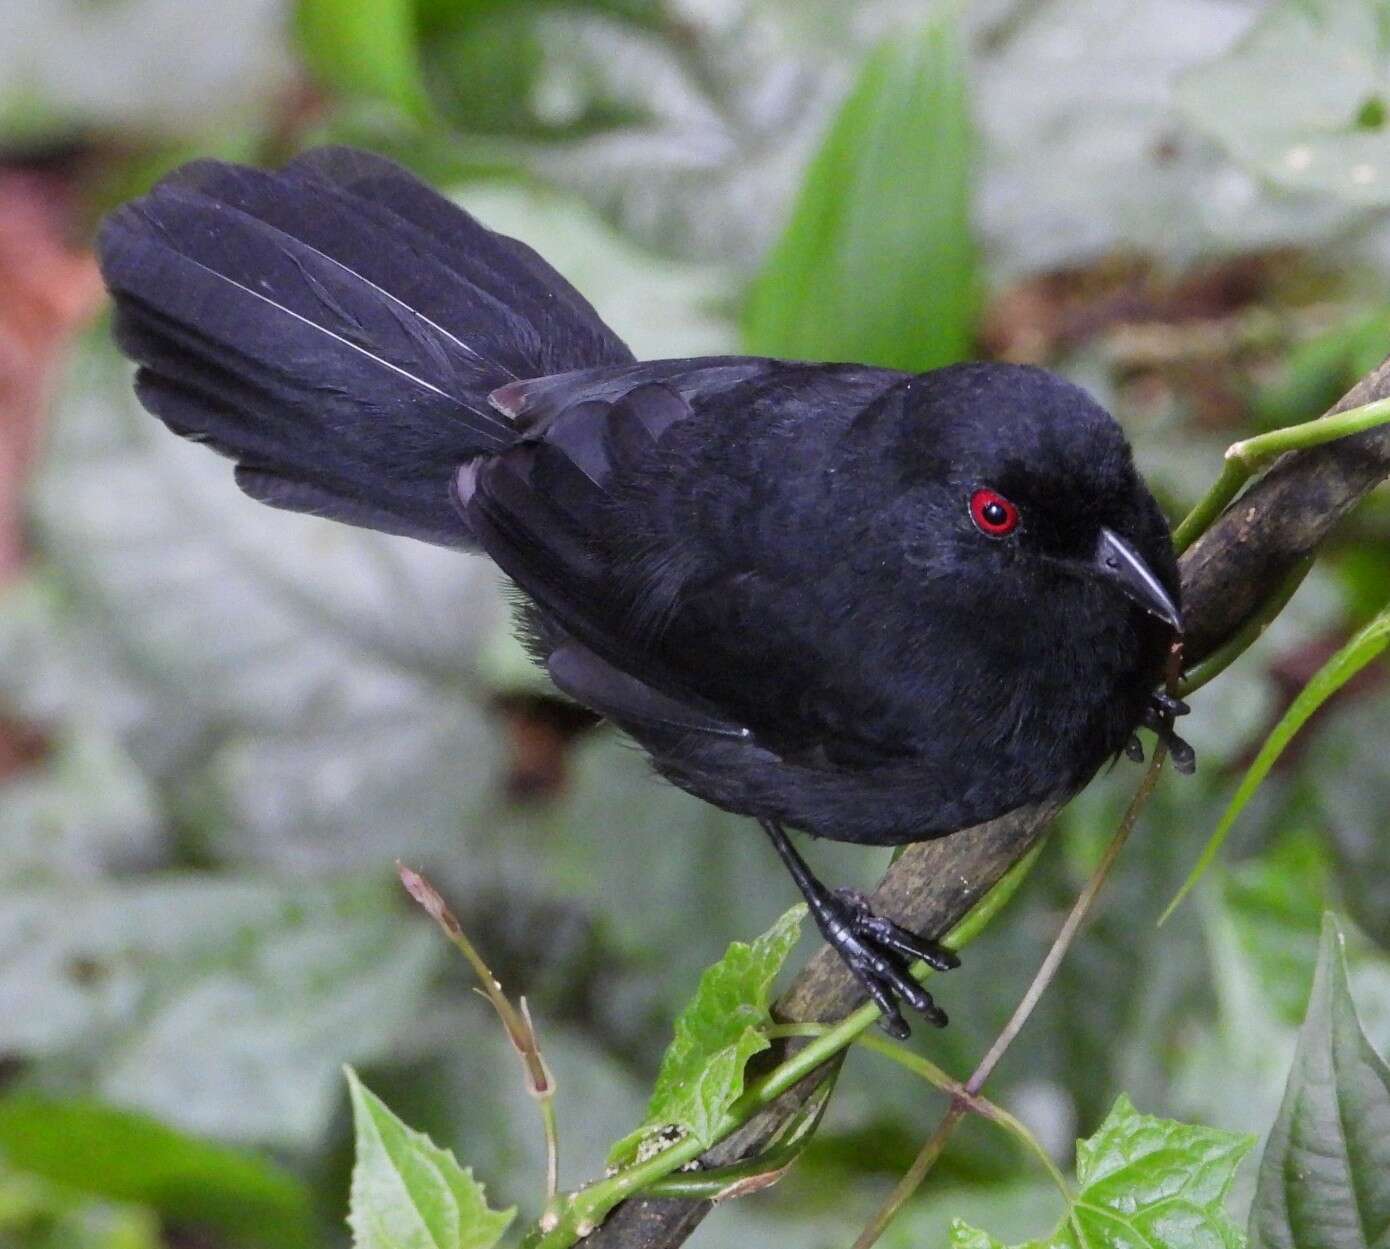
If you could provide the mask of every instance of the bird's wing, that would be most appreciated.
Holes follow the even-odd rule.
[[[770,731],[771,736],[810,749],[819,737],[844,734],[798,694],[826,677],[827,655],[814,644],[819,628],[815,586],[834,557],[821,540],[836,524],[825,516],[840,436],[869,402],[901,376],[883,371],[728,358],[643,364],[509,386],[493,400],[531,432],[515,448],[465,465],[457,480],[457,499],[470,528],[499,565],[579,648],[556,655],[556,683],[617,720],[674,721],[682,708],[686,727],[712,732]]]

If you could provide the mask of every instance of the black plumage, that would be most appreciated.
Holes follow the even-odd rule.
[[[99,241],[103,271],[116,302],[116,339],[137,364],[140,399],[171,428],[235,459],[237,484],[260,501],[446,545],[483,548],[524,593],[526,636],[559,687],[628,731],[668,779],[715,804],[760,820],[810,900],[816,919],[885,1011],[890,1031],[905,1032],[894,994],[943,1021],[930,998],[903,973],[909,956],[952,962],[932,944],[873,916],[859,899],[821,887],[785,838],[783,824],[837,840],[888,845],[935,837],[1078,787],[1152,715],[1152,697],[1177,618],[1177,576],[1167,524],[1133,467],[1120,427],[1080,389],[1039,369],[978,363],[915,376],[866,366],[730,357],[639,362],[567,283],[526,246],[494,233],[387,161],[335,148],[306,155],[275,174],[199,161],[107,218]]]

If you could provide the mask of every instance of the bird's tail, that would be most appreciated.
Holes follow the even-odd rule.
[[[121,349],[140,365],[135,386],[143,404],[177,433],[204,442],[236,460],[237,484],[260,501],[446,545],[468,546],[471,536],[451,500],[451,481],[460,462],[511,445],[517,434],[487,396],[510,381],[633,360],[631,353],[578,293],[531,249],[488,228],[387,160],[345,149],[321,149],[273,173],[208,160],[185,166],[105,220],[98,242],[102,271],[116,302],[115,334]]]

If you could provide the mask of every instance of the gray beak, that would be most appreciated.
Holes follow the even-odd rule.
[[[1170,625],[1176,632],[1181,633],[1183,627],[1180,613],[1166,589],[1132,546],[1110,529],[1102,527],[1091,565],[1095,573],[1112,582],[1128,597],[1154,616]]]

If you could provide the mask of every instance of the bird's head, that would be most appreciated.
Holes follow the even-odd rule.
[[[973,599],[972,589],[1007,608],[1011,601],[1033,613],[1050,602],[1066,615],[1095,606],[1106,615],[1121,614],[1128,604],[1180,634],[1179,583],[1168,524],[1136,470],[1124,434],[1112,417],[1080,388],[1040,369],[999,363],[952,366],[906,380],[895,389],[885,411],[897,432],[891,459],[918,505],[914,521],[923,539],[918,545],[935,573],[956,578],[961,595]]]

